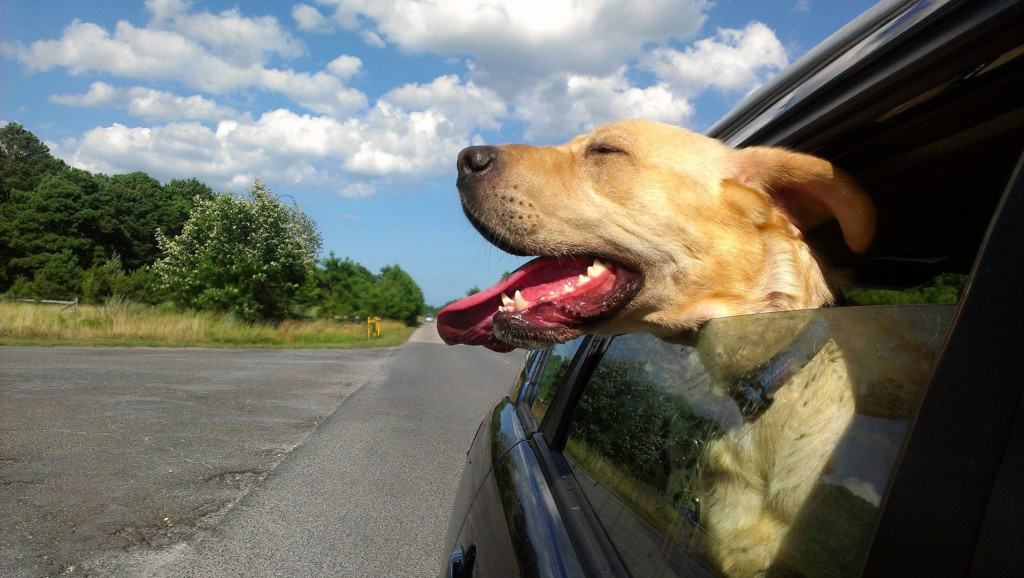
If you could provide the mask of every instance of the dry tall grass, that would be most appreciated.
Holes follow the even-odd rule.
[[[0,302],[0,344],[183,346],[229,347],[338,347],[345,348],[393,346],[405,342],[413,330],[399,321],[384,320],[381,337],[368,340],[365,325],[324,320],[310,321],[285,321],[279,324],[248,324],[223,315],[209,312],[180,311],[113,300],[102,306],[81,305],[74,309],[51,305],[14,302]]]

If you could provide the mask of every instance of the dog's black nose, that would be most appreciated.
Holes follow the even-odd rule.
[[[459,154],[457,164],[459,176],[470,176],[476,174],[482,174],[494,165],[498,157],[499,151],[496,147],[488,146],[472,146],[462,150]]]

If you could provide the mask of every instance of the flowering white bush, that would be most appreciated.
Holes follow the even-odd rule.
[[[297,291],[309,275],[321,246],[321,239],[313,222],[296,207],[283,204],[261,181],[255,181],[247,196],[216,195],[209,199],[198,198],[180,235],[171,239],[158,232],[158,242],[164,256],[155,263],[154,268],[174,300],[182,306],[231,312],[246,320],[277,320],[287,317]]]

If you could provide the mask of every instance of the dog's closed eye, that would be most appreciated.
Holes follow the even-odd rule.
[[[589,146],[586,151],[586,155],[611,155],[620,154],[624,155],[628,154],[625,150],[613,145],[605,143],[594,143]]]

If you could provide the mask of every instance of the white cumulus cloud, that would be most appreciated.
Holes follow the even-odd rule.
[[[691,38],[700,28],[710,3],[706,0],[654,0],[643,2],[552,0],[520,0],[513,2],[494,0],[441,0],[430,2],[407,0],[384,2],[369,0],[326,0],[325,4],[335,4],[334,18],[342,27],[367,33],[397,45],[404,50],[449,55],[471,55],[481,68],[495,75],[545,74],[556,71],[603,75],[613,72],[628,58],[639,53],[645,44]]]
[[[323,72],[319,72],[311,74],[289,70],[269,69],[261,69],[259,75],[259,86],[285,95],[298,104],[310,110],[338,117],[344,117],[366,106],[366,96],[358,90],[346,87],[336,75]]]
[[[216,14],[205,11],[194,13],[189,11],[191,3],[178,0],[147,0],[146,5],[152,16],[151,27],[175,31],[207,47],[216,54],[239,66],[263,63],[271,53],[289,58],[301,55],[305,50],[302,43],[281,26],[277,19],[271,16],[249,17],[243,16],[236,7]]]
[[[333,29],[333,25],[316,7],[306,4],[296,4],[292,10],[292,16],[299,28],[305,31],[319,33],[327,32]]]
[[[551,0],[456,0],[375,2],[368,0],[323,0],[293,5],[291,15],[299,31],[324,32],[340,28],[377,47],[388,43],[406,53],[427,53],[449,57],[451,66],[466,65],[466,73],[441,75],[429,81],[393,85],[374,102],[348,83],[373,75],[355,55],[337,54],[320,70],[296,70],[280,63],[304,54],[305,46],[273,17],[248,16],[233,8],[219,12],[197,11],[187,0],[146,0],[150,20],[142,26],[119,20],[112,29],[76,19],[59,36],[5,49],[31,71],[62,69],[73,75],[104,74],[132,81],[130,87],[97,81],[83,94],[55,94],[50,101],[61,105],[118,109],[142,120],[101,126],[57,144],[59,152],[78,167],[104,172],[144,170],[160,178],[197,176],[217,187],[239,190],[257,177],[272,183],[332,189],[347,197],[367,197],[398,182],[406,183],[451,171],[459,149],[482,142],[488,131],[523,129],[517,140],[559,142],[606,122],[639,117],[687,126],[695,114],[693,101],[708,89],[740,94],[762,83],[788,63],[787,53],[769,26],[754,21],[741,29],[720,29],[711,36],[693,42],[712,4],[709,0],[654,0],[650,2]],[[290,103],[272,102],[273,110],[239,111],[222,104],[221,95],[263,90],[287,97]],[[182,95],[166,90],[174,82],[198,94]],[[245,102],[246,93],[225,102]],[[159,82],[158,89],[140,85]]]
[[[182,96],[167,92],[138,86],[129,88],[115,87],[102,82],[93,82],[86,93],[52,95],[49,101],[68,106],[109,108],[123,110],[134,116],[150,121],[193,119],[217,120],[236,117],[239,113],[231,107],[223,106],[214,101],[199,95]]]
[[[479,128],[496,129],[500,127],[500,120],[509,114],[507,105],[498,93],[491,89],[478,86],[471,81],[462,84],[456,75],[444,75],[427,84],[408,84],[392,89],[381,99],[405,110],[436,110],[461,130],[465,132]]]
[[[719,29],[714,37],[701,39],[682,51],[666,47],[657,48],[644,56],[640,64],[671,85],[673,89],[683,94],[697,94],[711,87],[727,91],[748,92],[790,63],[786,50],[770,28],[761,22],[752,22],[742,29]]]
[[[642,88],[634,85],[627,79],[624,68],[611,75],[600,77],[577,75],[556,75],[534,85],[516,101],[514,110],[517,116],[529,124],[523,135],[530,140],[564,140],[578,133],[587,132],[597,125],[621,119],[644,118],[679,125],[686,124],[694,111],[691,103],[684,98],[675,94],[664,83]]]
[[[347,80],[360,71],[362,64],[361,60],[357,57],[346,55],[341,55],[330,62],[326,68],[332,74],[343,80]]]
[[[506,110],[495,96],[469,82],[460,82],[456,77],[445,76],[423,85],[409,84],[383,96],[370,110],[341,120],[327,115],[300,114],[283,108],[269,111],[254,119],[243,116],[219,121],[213,128],[194,122],[173,122],[152,127],[117,124],[90,130],[81,137],[59,143],[57,152],[75,166],[98,172],[123,172],[141,169],[159,178],[195,176],[223,188],[236,190],[256,178],[298,186],[329,187],[350,198],[375,194],[378,182],[407,182],[450,171],[459,149],[480,140],[477,126],[496,126],[497,119]],[[76,95],[83,102],[108,102],[120,97],[115,89],[112,97],[104,84],[84,95]],[[483,98],[493,103],[482,111],[461,105]]]
[[[359,68],[356,57],[338,57],[328,71],[304,72],[265,66],[268,54],[294,55],[300,50],[292,39],[280,32],[276,20],[246,18],[233,11],[215,15],[208,13],[190,14],[181,12],[187,5],[167,0],[150,3],[154,21],[171,28],[137,27],[123,20],[117,23],[112,34],[96,24],[77,20],[68,25],[59,39],[37,41],[27,46],[16,46],[12,51],[32,72],[62,67],[74,75],[97,72],[138,80],[176,81],[199,91],[218,94],[237,89],[254,88],[281,93],[309,110],[342,117],[366,106],[366,98],[361,92],[345,85],[344,80]]]

